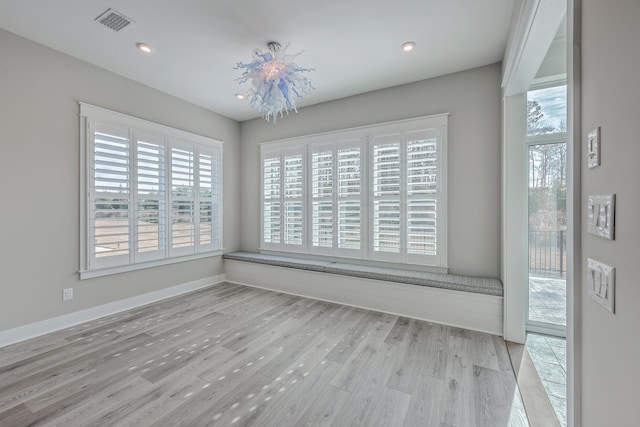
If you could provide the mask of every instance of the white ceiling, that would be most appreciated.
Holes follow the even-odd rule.
[[[316,89],[299,107],[455,72],[501,61],[504,53],[514,0],[156,0],[0,0],[0,27],[113,72],[240,121],[260,116],[246,102],[235,99],[234,94],[246,90],[235,81],[241,72],[233,69],[237,62],[249,62],[254,48],[266,49],[266,43],[272,40],[291,45],[287,53],[306,52],[295,60],[302,67],[313,67],[315,71],[308,74]],[[114,32],[93,20],[109,8],[119,11],[136,22],[120,32]],[[416,50],[408,54],[401,51],[400,44],[409,40],[417,42]],[[148,43],[155,51],[149,55],[142,54],[134,45],[138,42]]]

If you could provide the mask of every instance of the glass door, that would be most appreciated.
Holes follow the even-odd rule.
[[[567,183],[566,176],[567,155],[566,146],[566,84],[537,88],[528,92],[527,100],[528,126],[527,136],[528,152],[528,208],[529,300],[527,330],[559,336],[566,336],[566,291],[567,231],[566,198]]]

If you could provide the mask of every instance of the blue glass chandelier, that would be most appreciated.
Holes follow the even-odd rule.
[[[279,114],[281,118],[292,110],[297,112],[296,98],[301,100],[314,89],[311,82],[304,74],[314,70],[310,68],[302,68],[292,61],[303,52],[302,51],[294,55],[285,55],[288,46],[281,50],[281,45],[276,42],[268,42],[269,51],[263,52],[259,49],[253,50],[253,60],[249,63],[238,62],[235,68],[237,70],[243,70],[242,75],[237,80],[241,85],[251,80],[252,86],[247,93],[251,107],[256,108],[266,120],[276,122]]]

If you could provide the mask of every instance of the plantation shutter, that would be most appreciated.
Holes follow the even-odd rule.
[[[268,247],[273,244],[280,244],[282,241],[282,229],[281,225],[282,209],[281,199],[282,191],[282,185],[281,181],[282,175],[282,158],[279,151],[277,152],[271,152],[263,155],[262,174],[263,216],[263,236],[262,240],[265,247]]]
[[[285,151],[283,160],[284,166],[283,186],[284,194],[284,215],[283,219],[284,243],[286,245],[302,246],[303,236],[304,201],[303,197],[304,193],[303,189],[304,183],[304,169],[303,171],[304,158],[302,150],[298,149]]]
[[[428,255],[435,256],[437,252],[437,214],[438,166],[437,135],[435,129],[425,130],[407,133],[407,214],[407,254],[421,256]]]
[[[221,208],[220,179],[220,160],[221,154],[219,150],[206,147],[198,147],[198,181],[199,191],[198,196],[199,210],[198,233],[199,237],[198,241],[199,251],[214,249],[220,247],[220,229],[219,212]]]
[[[311,241],[312,251],[322,253],[323,249],[329,253],[332,253],[334,237],[334,150],[335,144],[326,144],[311,146],[311,193],[312,197],[311,206],[312,213],[311,230],[312,237]]]
[[[180,255],[194,253],[195,249],[196,236],[195,193],[196,188],[195,177],[195,153],[191,144],[181,144],[173,143],[171,150],[171,192],[170,196],[171,214],[171,255]]]
[[[446,175],[447,114],[432,116],[305,136],[261,144],[261,219],[262,236],[261,249],[324,256],[446,267],[447,258]]]
[[[90,149],[90,173],[91,179],[89,185],[90,198],[89,209],[89,268],[100,268],[128,264],[130,260],[131,234],[132,193],[131,184],[131,144],[129,130],[130,129],[93,121],[90,128],[91,136]]]
[[[166,231],[167,225],[166,202],[166,149],[164,137],[142,134],[137,134],[136,143],[136,173],[137,183],[136,218],[136,240],[137,260],[142,261],[162,258],[166,257],[167,241]]]
[[[342,142],[338,143],[337,152],[337,253],[352,256],[361,256],[363,249],[362,220],[362,163],[363,151],[361,139],[356,141]]]
[[[401,134],[392,134],[394,135],[378,136],[372,137],[373,165],[372,169],[373,205],[373,251],[375,259],[400,260],[402,244],[401,203],[402,176],[401,169],[402,162],[401,155]]]
[[[81,217],[82,249],[80,255],[80,278],[85,279],[175,262],[170,258],[201,254],[186,259],[208,256],[204,253],[221,250],[221,228],[222,142],[205,137],[86,104],[80,103],[82,154],[82,176],[81,187],[85,196]]]

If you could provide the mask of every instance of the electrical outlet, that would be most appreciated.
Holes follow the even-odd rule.
[[[66,288],[68,289],[63,289],[62,293],[62,297],[63,301],[72,300],[73,298],[73,288]]]
[[[607,309],[613,313],[615,313],[615,308],[614,304],[615,296],[615,268],[602,263],[588,257],[588,293],[590,297],[602,305]]]

